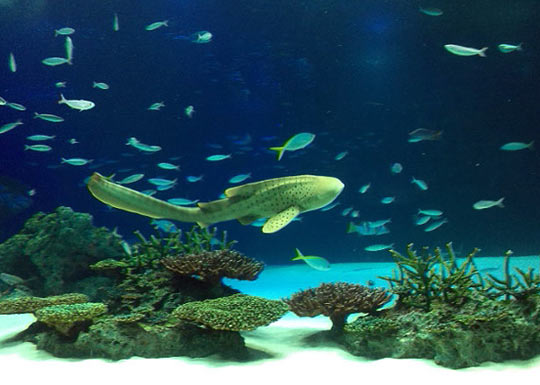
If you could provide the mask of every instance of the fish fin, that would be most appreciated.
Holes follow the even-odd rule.
[[[504,198],[505,199],[504,197],[500,199],[497,204],[497,207],[503,208],[505,207],[503,203]]]
[[[230,199],[226,198],[227,199],[222,199],[209,202],[201,202],[197,203],[197,205],[201,210],[202,212],[207,214],[212,213],[213,213],[227,209],[230,205],[232,203]]]
[[[205,228],[211,225],[211,223],[199,222],[196,223],[202,228]]]
[[[529,150],[533,150],[535,149],[534,146],[534,140],[530,142],[527,146]]]
[[[488,47],[484,47],[479,51],[478,55],[482,57],[486,57],[485,51],[489,48]]]
[[[353,222],[349,222],[348,224],[347,231],[346,231],[348,234],[356,232],[356,230],[355,226]]]
[[[250,224],[261,217],[257,215],[249,215],[242,217],[236,219],[243,225],[248,225]]]
[[[263,233],[273,233],[278,231],[284,227],[288,224],[300,213],[300,209],[296,206],[292,206],[271,217],[267,220],[262,229]]]
[[[261,188],[261,184],[266,181],[262,181],[260,182],[255,182],[228,188],[223,192],[227,198],[246,198],[252,195],[256,191]]]
[[[276,151],[277,151],[277,157],[278,161],[281,160],[282,157],[284,152],[284,146],[280,147],[270,147],[269,150]]]

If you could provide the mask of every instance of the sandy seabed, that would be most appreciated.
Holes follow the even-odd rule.
[[[31,314],[0,316],[0,376],[2,384],[52,384],[56,385],[113,384],[183,384],[197,382],[210,385],[212,380],[220,384],[266,384],[280,382],[284,384],[330,384],[334,381],[343,381],[354,384],[454,384],[459,380],[466,384],[482,383],[505,384],[520,382],[537,383],[540,378],[540,357],[525,361],[511,361],[503,363],[485,363],[478,367],[456,370],[441,367],[428,360],[412,359],[392,359],[370,360],[351,355],[337,346],[315,347],[307,345],[304,338],[321,330],[330,329],[330,322],[326,317],[299,318],[290,313],[285,317],[269,326],[242,333],[249,348],[259,351],[265,358],[245,363],[232,362],[213,357],[193,359],[184,357],[155,359],[134,358],[118,361],[111,361],[100,359],[60,359],[38,350],[30,343],[8,343],[2,342],[27,327],[34,319]],[[271,298],[278,298],[292,294],[295,290],[318,286],[320,282],[343,281],[362,283],[371,279],[382,285],[382,281],[375,279],[380,275],[387,275],[394,265],[389,263],[334,264],[329,272],[315,271],[304,265],[268,267],[256,282],[226,282],[246,293]],[[502,258],[477,258],[479,269],[486,268],[493,269],[501,266]],[[529,266],[538,267],[539,257],[512,258],[514,266],[525,267]]]

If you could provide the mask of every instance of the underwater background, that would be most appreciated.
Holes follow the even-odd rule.
[[[26,112],[0,106],[0,125],[21,119],[24,124],[0,136],[0,242],[19,231],[25,220],[38,211],[50,212],[61,205],[93,214],[95,225],[114,228],[130,242],[134,229],[149,235],[154,231],[148,218],[108,208],[89,194],[84,181],[94,171],[120,179],[139,172],[147,178],[179,178],[176,188],[155,194],[160,199],[180,197],[205,201],[217,199],[236,174],[252,173],[247,182],[299,174],[327,175],[340,178],[346,186],[333,210],[308,213],[275,234],[262,234],[260,228],[227,221],[217,226],[239,242],[234,248],[269,264],[288,264],[296,246],[305,253],[323,256],[333,263],[390,260],[386,251],[368,252],[363,249],[370,244],[392,244],[401,251],[407,243],[436,246],[452,240],[457,253],[480,247],[482,256],[501,255],[510,248],[518,255],[536,254],[540,250],[538,193],[540,189],[538,151],[500,151],[504,143],[538,141],[540,72],[537,38],[540,4],[534,1],[433,1],[426,5],[443,9],[445,14],[435,17],[419,12],[420,3],[413,1],[151,1],[0,1],[0,97],[26,106]],[[370,221],[391,218],[388,235],[375,236],[347,234],[348,222]],[[45,66],[43,58],[63,55],[65,36],[55,36],[55,28],[73,27],[73,65]],[[286,153],[279,162],[270,147],[279,146],[299,132],[315,133],[316,139],[304,149]],[[419,209],[440,209],[449,222],[429,233],[413,222]],[[35,134],[56,135],[48,152],[24,151],[27,136]],[[478,48],[489,47],[485,57],[454,56],[443,48],[446,43]],[[80,113],[57,103],[62,92],[68,99],[92,100],[97,107]],[[443,132],[440,140],[409,143],[409,133],[419,128]],[[148,155],[124,144],[130,136],[163,149]],[[479,200],[503,198],[505,207],[476,210],[471,205]],[[189,37],[198,31],[211,31],[213,38],[209,44],[194,44]],[[86,166],[61,165],[61,158],[81,157],[94,160]],[[54,123],[32,118],[34,112],[61,115],[66,121]],[[497,50],[498,43],[521,44],[524,49],[506,54]],[[168,26],[147,32],[145,25],[168,19]],[[423,192],[410,182],[413,176],[427,182],[429,188]],[[159,169],[158,162],[180,164],[181,171]],[[205,160],[212,154],[232,154],[231,158],[216,162]],[[153,187],[143,180],[127,187],[142,190]],[[148,111],[150,104],[162,101],[166,104],[160,111]],[[12,73],[7,63],[12,52],[18,68]],[[341,214],[348,207],[358,210],[358,217]],[[108,83],[108,90],[91,87],[94,81]],[[183,110],[191,104],[196,110],[190,119]],[[189,176],[205,175],[198,183],[187,182]],[[404,168],[397,175],[390,170],[395,162]],[[381,204],[381,197],[396,197],[391,204]],[[113,31],[113,16],[118,14],[119,30]],[[371,182],[368,192],[361,194],[358,188]],[[54,86],[59,81],[67,81],[65,89]],[[192,224],[176,223],[179,228],[190,229]]]

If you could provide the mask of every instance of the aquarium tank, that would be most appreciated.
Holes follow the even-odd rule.
[[[314,368],[348,365],[352,373],[380,371],[382,361],[388,373],[406,370],[402,362],[420,363],[417,373],[434,368],[448,374],[479,367],[493,377],[497,371],[528,378],[540,372],[540,280],[539,195],[540,59],[537,28],[540,4],[531,0],[426,1],[280,0],[30,1],[0,0],[0,339],[0,360],[14,369],[54,361],[67,374],[77,363],[100,362],[103,378],[115,378],[134,358],[141,365],[126,378],[142,380],[155,363],[181,363],[186,378],[207,378],[231,369],[247,380],[255,368],[309,371],[304,380],[330,377]],[[302,353],[309,357],[300,363],[293,360]]]

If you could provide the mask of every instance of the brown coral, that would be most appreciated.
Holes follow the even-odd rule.
[[[26,297],[22,297],[0,301],[0,314],[12,314],[33,313],[39,309],[55,305],[62,305],[82,303],[88,302],[89,299],[87,295],[76,293],[63,294],[63,295],[44,297],[36,297],[30,296]]]
[[[172,316],[178,319],[191,321],[215,330],[240,331],[254,330],[258,327],[268,325],[282,317],[289,310],[287,305],[281,301],[271,300],[255,296],[240,294],[201,301],[196,301],[183,304],[173,311]]]
[[[329,316],[333,324],[332,331],[342,331],[346,318],[349,314],[356,313],[365,313],[374,314],[376,310],[385,304],[390,301],[391,295],[385,290],[380,288],[374,289],[361,285],[342,282],[335,283],[322,283],[319,287],[300,291],[294,294],[289,298],[283,299],[294,313],[299,316],[313,317],[319,315]]]
[[[264,264],[252,258],[247,257],[235,251],[227,250],[217,250],[215,251],[205,251],[195,254],[188,254],[172,257],[167,257],[161,260],[161,261],[166,268],[180,275],[191,276],[196,276],[203,280],[213,284],[219,284],[223,277],[232,278],[242,280],[255,280],[264,268]]]

